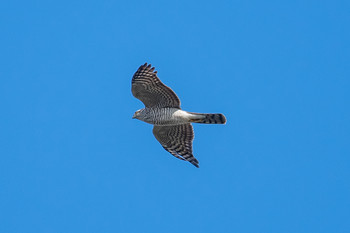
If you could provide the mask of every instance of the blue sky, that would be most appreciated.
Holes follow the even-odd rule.
[[[347,1],[131,1],[7,1],[0,4],[0,109],[0,232],[40,233],[73,232],[124,232],[128,233],[181,232],[299,233],[322,232],[350,232],[350,147],[349,68],[350,52],[349,13],[350,5]],[[227,125],[195,125],[194,153],[200,162],[199,169],[172,156],[163,149],[152,135],[152,126],[131,118],[134,112],[144,106],[131,95],[131,78],[136,69],[146,61],[155,66],[162,81],[173,89],[181,99],[183,109],[195,112],[222,112],[227,116]]]

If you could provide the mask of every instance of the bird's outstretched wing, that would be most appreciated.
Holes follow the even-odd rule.
[[[151,68],[150,64],[145,63],[144,65],[140,66],[134,75],[132,79],[132,93],[135,97],[143,102],[146,107],[169,107],[180,108],[180,101],[176,94],[168,87],[161,82],[157,75],[157,71],[154,71],[155,67]]]
[[[162,126],[154,126],[153,130],[153,134],[163,147],[167,151],[177,158],[188,161],[194,165],[194,166],[199,167],[199,163],[197,159],[193,156],[192,151],[192,142],[194,138],[193,128],[191,124],[180,124],[182,125]]]

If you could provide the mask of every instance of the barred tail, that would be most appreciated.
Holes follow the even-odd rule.
[[[224,124],[226,123],[226,119],[224,115],[222,114],[209,114],[195,113],[191,113],[192,116],[191,117],[190,122],[196,123],[211,124]]]

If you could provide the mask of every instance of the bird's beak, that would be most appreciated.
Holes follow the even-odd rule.
[[[135,116],[135,113],[132,117],[132,119],[133,119],[137,118]]]

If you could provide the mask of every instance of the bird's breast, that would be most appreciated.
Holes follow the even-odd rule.
[[[185,111],[175,108],[156,108],[152,109],[148,109],[148,115],[147,119],[145,119],[146,122],[155,125],[174,125],[183,124],[188,122],[188,116],[189,114]]]

